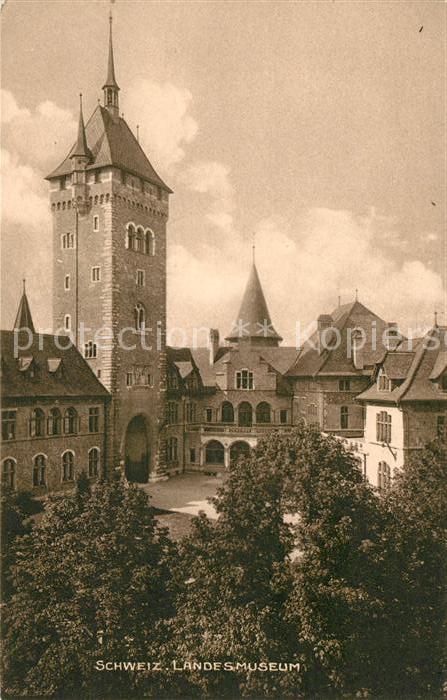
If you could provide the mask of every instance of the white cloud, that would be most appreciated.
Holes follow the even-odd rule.
[[[148,153],[153,161],[154,166],[168,169],[182,160],[185,156],[184,146],[194,139],[198,131],[198,125],[196,121],[189,113],[192,102],[192,95],[189,90],[179,87],[168,82],[161,84],[145,79],[141,79],[131,85],[126,94],[126,109],[125,118],[135,131],[137,122],[140,126],[140,140],[144,150]]]
[[[39,104],[33,112],[28,109],[20,108],[11,92],[2,89],[1,93],[2,109],[2,136],[3,144],[12,152],[18,153],[22,160],[40,169],[55,167],[63,158],[76,138],[77,124],[70,111],[60,108],[54,103],[48,100]]]
[[[281,220],[270,219],[259,222],[256,235],[256,261],[274,325],[290,344],[294,342],[296,322],[307,325],[321,313],[333,311],[340,293],[343,303],[354,300],[355,288],[359,288],[359,300],[385,319],[398,322],[405,333],[408,327],[419,326],[431,321],[434,307],[442,308],[445,293],[440,276],[419,260],[407,259],[399,263],[390,257],[378,246],[374,218],[365,219],[350,212],[325,209],[313,209],[292,227]],[[237,312],[250,264],[250,246],[236,234],[227,248],[209,247],[202,251],[199,258],[182,246],[176,246],[170,250],[169,265],[169,318],[171,324],[191,326],[218,325],[223,332],[229,328]]]
[[[42,180],[41,175],[28,165],[21,164],[17,157],[5,149],[1,149],[2,188],[2,216],[7,223],[24,225],[38,230],[49,225],[50,217],[46,188]]]
[[[422,235],[422,239],[426,242],[435,242],[439,240],[439,237],[437,233],[431,232],[427,232]]]
[[[209,195],[210,199],[206,218],[215,226],[227,234],[236,234],[234,230],[234,221],[232,213],[234,209],[234,192],[230,177],[230,168],[223,163],[216,161],[199,161],[190,165],[183,174],[181,180],[190,190],[203,194]]]

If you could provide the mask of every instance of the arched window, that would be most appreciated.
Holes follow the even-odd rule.
[[[343,429],[348,429],[349,425],[349,410],[347,406],[341,406],[340,409],[340,428]]]
[[[66,409],[64,417],[64,434],[73,434],[77,433],[78,427],[78,418],[76,410],[72,406],[71,408]]]
[[[46,486],[46,465],[47,459],[45,455],[41,454],[35,456],[33,462],[33,486]]]
[[[16,488],[15,487],[16,469],[16,461],[12,458],[8,458],[3,461],[2,468],[2,484],[8,486],[12,489]]]
[[[62,422],[62,418],[60,410],[58,408],[54,408],[50,410],[48,420],[48,428],[47,426],[48,435],[52,436],[61,434]]]
[[[64,316],[64,327],[66,331],[70,331],[71,329],[71,316],[68,314]]]
[[[66,451],[62,456],[62,481],[65,482],[69,481],[73,481],[74,477],[74,453],[71,451]]]
[[[378,465],[378,471],[377,484],[379,489],[383,491],[388,490],[391,484],[391,470],[389,465],[385,461],[381,461]]]
[[[238,422],[239,426],[249,427],[252,426],[252,406],[247,402],[243,402],[239,404],[238,413]]]
[[[144,236],[143,229],[139,227],[138,227],[136,231],[135,240],[135,248],[134,246],[135,251],[139,252],[143,252]]]
[[[45,416],[44,412],[40,408],[36,408],[31,412],[29,426],[29,431],[30,437],[40,437],[44,435],[45,431]]]
[[[256,410],[256,423],[267,424],[271,422],[271,408],[269,403],[265,402],[258,403]]]
[[[149,229],[145,231],[145,253],[151,256],[155,256],[155,235],[153,231]]]
[[[110,88],[108,89],[107,90],[107,104],[108,106],[112,106],[113,104],[113,92]]]
[[[234,411],[233,406],[230,402],[226,401],[222,404],[221,410],[221,414],[222,422],[227,423],[233,423],[234,421]]]
[[[98,447],[94,447],[89,450],[88,457],[88,474],[89,478],[93,478],[98,476],[100,464],[100,452]]]
[[[132,223],[131,225],[130,222],[127,226],[126,233],[126,248],[130,250],[134,250],[135,240],[135,228]]]
[[[135,329],[139,331],[144,331],[146,323],[146,317],[145,308],[143,304],[139,302],[135,307],[134,311],[134,315]]]
[[[224,448],[220,441],[212,440],[207,443],[205,451],[205,459],[207,464],[224,464]]]
[[[178,441],[176,437],[170,437],[167,442],[167,462],[169,463],[178,462]]]

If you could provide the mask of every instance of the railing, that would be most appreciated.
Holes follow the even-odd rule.
[[[278,424],[274,423],[268,424],[257,424],[250,426],[241,426],[234,424],[209,423],[211,424],[202,424],[200,427],[200,433],[227,434],[255,434],[265,433],[277,429],[286,432],[288,432],[293,429],[293,426],[289,424]]]

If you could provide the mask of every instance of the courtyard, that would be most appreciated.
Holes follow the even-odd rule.
[[[223,484],[225,476],[221,475],[209,475],[202,473],[189,473],[175,476],[166,481],[162,481],[154,483],[142,484],[141,488],[149,495],[151,506],[155,507],[157,520],[162,525],[168,527],[172,538],[179,541],[189,530],[192,518],[202,511],[211,519],[217,519],[217,514],[213,506],[207,500],[215,496],[219,487]]]

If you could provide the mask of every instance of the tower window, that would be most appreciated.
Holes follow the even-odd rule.
[[[100,231],[99,230],[99,216],[97,215],[96,214],[93,218],[93,230],[96,232]]]
[[[134,240],[134,250],[137,252],[143,252],[143,231],[140,227],[136,229],[136,234]]]
[[[64,288],[67,292],[70,288],[70,276],[68,273],[67,275],[65,275],[64,284]]]
[[[136,284],[139,286],[145,286],[145,271],[143,270],[138,269],[136,273]]]
[[[129,223],[127,226],[126,235],[126,248],[129,250],[133,250],[135,246],[135,229],[133,225]]]
[[[64,327],[66,331],[70,331],[71,329],[71,317],[68,313],[64,318]]]
[[[75,247],[74,242],[74,234],[72,233],[66,233],[62,235],[61,240],[61,245],[62,249],[72,249]]]
[[[146,323],[146,314],[144,305],[142,303],[138,303],[134,309],[134,315],[135,329],[138,331],[144,331]]]
[[[98,266],[94,266],[96,267],[92,267],[91,272],[91,278],[92,282],[96,282],[100,281],[100,267]]]
[[[153,231],[149,229],[147,229],[144,234],[144,253],[151,256],[155,256],[155,235]]]
[[[88,341],[84,346],[84,357],[87,359],[97,358],[97,344],[92,342],[93,341]]]
[[[126,375],[126,386],[129,387],[133,386],[134,381],[133,372],[127,372]]]

